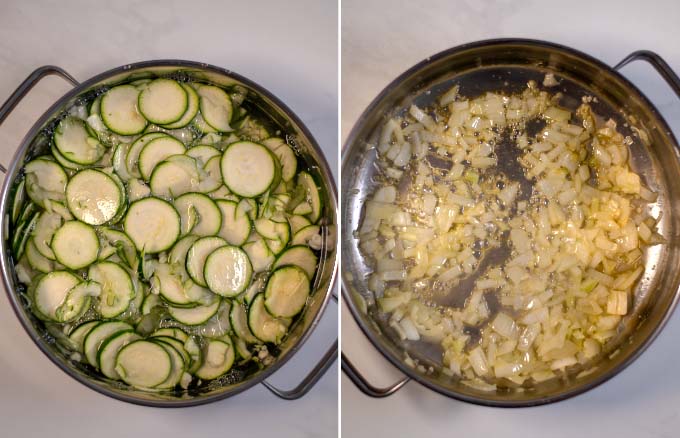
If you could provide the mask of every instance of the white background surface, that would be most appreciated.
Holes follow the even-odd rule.
[[[0,102],[4,100],[35,67],[55,63],[82,81],[110,68],[136,61],[166,58],[202,61],[233,70],[255,81],[279,97],[303,120],[321,145],[333,169],[337,167],[337,7],[336,2],[296,1],[245,2],[151,1],[0,1]],[[333,366],[312,391],[303,399],[289,402],[279,400],[261,385],[228,400],[193,408],[166,410],[141,407],[110,399],[81,385],[58,369],[35,347],[18,322],[4,293],[0,296],[0,437],[75,436],[119,437],[140,436],[187,437],[222,436],[331,437],[337,435],[337,365]],[[71,87],[58,78],[48,78],[39,85],[0,128],[0,162],[7,165],[24,134],[49,105]],[[337,335],[337,306],[331,302],[320,325],[298,354],[272,377],[272,381],[285,388],[293,387],[322,355]]]
[[[397,7],[390,1],[343,0],[342,5],[342,127],[343,140],[362,111],[389,82],[412,65],[439,51],[464,43],[487,38],[516,37],[542,39],[574,47],[613,65],[635,50],[650,49],[660,54],[676,71],[680,73],[680,3],[676,1],[529,1],[491,0],[403,2]],[[523,437],[677,437],[680,429],[680,375],[677,370],[680,359],[680,315],[677,311],[660,336],[638,360],[611,381],[583,395],[549,406],[512,410],[474,406],[446,398],[415,383],[410,383],[396,395],[382,400],[369,399],[358,391],[347,377],[342,376],[342,436],[357,438],[375,436],[406,437],[469,437],[484,436]],[[373,347],[358,329],[347,309],[342,308],[342,349],[373,383],[385,386],[401,376]],[[648,65],[637,63],[622,70],[656,105],[678,136],[680,132],[680,101]]]

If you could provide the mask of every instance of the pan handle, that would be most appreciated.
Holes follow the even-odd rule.
[[[395,393],[411,380],[409,377],[405,377],[392,385],[384,388],[379,388],[374,386],[370,383],[366,379],[342,352],[342,370],[361,392],[368,396],[376,398],[382,398],[387,397]]]
[[[648,50],[640,50],[632,53],[625,58],[620,62],[614,66],[614,70],[620,70],[621,68],[634,61],[639,60],[645,61],[651,65],[663,78],[677,95],[680,97],[680,79],[667,62],[656,53]]]
[[[59,67],[50,65],[46,65],[38,68],[31,73],[18,87],[3,104],[0,108],[0,126],[16,106],[31,89],[43,78],[47,76],[54,75],[59,76],[74,86],[78,86],[79,82],[71,75]],[[6,173],[7,169],[4,165],[0,164],[0,172]]]
[[[333,345],[327,351],[321,360],[317,364],[297,386],[289,390],[279,389],[272,384],[266,381],[261,383],[276,396],[285,400],[295,400],[300,398],[307,394],[315,385],[337,359],[338,351],[338,340],[336,339]],[[332,298],[337,304],[337,296],[333,293]]]

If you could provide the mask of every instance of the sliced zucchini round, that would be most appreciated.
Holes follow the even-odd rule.
[[[177,82],[169,79],[160,78],[152,81],[145,86],[139,95],[139,100],[138,104],[140,113],[150,122],[161,125],[171,124],[181,119],[184,114],[188,109],[188,95],[184,88]]]
[[[171,389],[178,385],[186,368],[185,360],[178,350],[171,344],[157,338],[150,339],[164,348],[171,358],[172,369],[167,378],[159,384],[154,387],[157,389]]]
[[[64,202],[68,176],[62,167],[57,163],[42,157],[39,157],[28,163],[24,168],[26,183],[26,191],[31,200],[40,206],[44,206],[44,201],[48,199],[60,202]]]
[[[258,343],[258,339],[254,337],[248,325],[248,318],[245,305],[239,302],[233,302],[230,313],[230,322],[235,334],[249,344]]]
[[[140,153],[147,143],[155,139],[167,136],[167,134],[160,132],[152,132],[143,135],[133,142],[129,148],[125,158],[126,168],[129,174],[136,178],[141,178],[141,174],[139,170],[139,157]]]
[[[69,338],[76,351],[83,354],[83,343],[85,338],[94,327],[101,323],[99,320],[92,320],[81,324],[74,328],[69,334]]]
[[[192,304],[192,300],[186,294],[181,277],[174,272],[172,266],[164,263],[159,263],[155,269],[153,274],[159,284],[159,295],[166,301],[172,305],[181,306]]]
[[[235,358],[235,352],[233,344],[228,335],[218,340],[217,339],[209,340],[205,348],[203,364],[195,373],[198,378],[205,380],[209,380],[217,378],[223,375],[229,371],[233,365]]]
[[[219,132],[227,132],[232,131],[230,124],[232,119],[233,111],[233,107],[230,96],[222,89],[218,87],[209,85],[200,85],[197,90],[199,97],[199,106],[202,116],[206,123]]]
[[[175,122],[162,126],[167,129],[177,129],[182,128],[188,125],[193,120],[197,113],[199,109],[199,98],[197,94],[193,88],[189,85],[185,83],[180,83],[181,86],[187,94],[188,102],[186,110],[180,119]]]
[[[306,273],[300,268],[296,266],[284,266],[274,271],[269,278],[265,291],[265,306],[268,312],[274,316],[278,317],[289,318],[295,316],[303,309],[310,294],[310,280]]]
[[[239,215],[237,209],[237,203],[233,201],[217,200],[216,203],[221,212],[222,220],[221,226],[217,234],[224,239],[231,245],[240,246],[246,242],[251,232],[251,219],[244,213]]]
[[[97,358],[100,348],[104,341],[116,333],[124,331],[132,330],[132,327],[127,323],[120,321],[103,321],[94,327],[87,335],[84,339],[83,346],[83,351],[88,363],[95,367],[98,367],[98,363]]]
[[[189,365],[191,361],[191,357],[184,347],[184,342],[185,342],[171,336],[161,335],[157,334],[153,334],[148,337],[153,339],[151,340],[157,341],[161,341],[172,345],[182,357],[186,365]]]
[[[129,85],[121,85],[110,89],[103,95],[100,105],[100,111],[102,120],[108,129],[119,135],[134,135],[143,132],[147,124],[147,120],[138,112],[138,104],[139,91],[136,87]]]
[[[246,253],[240,248],[233,246],[224,246],[212,252],[206,259],[204,267],[204,277],[208,287],[212,292],[225,297],[233,297],[239,294],[249,285],[252,274],[252,266]]]
[[[178,240],[180,233],[180,217],[176,209],[169,202],[156,198],[150,197],[136,201],[130,205],[124,220],[123,227],[125,232],[131,239],[138,251],[150,254],[161,252],[171,247]]]
[[[65,300],[70,290],[75,286],[81,282],[80,278],[66,271],[52,271],[41,277],[37,284],[33,293],[34,305],[39,312],[50,320],[59,321],[56,314],[57,310]]]
[[[53,271],[54,267],[53,261],[43,256],[37,249],[34,243],[33,238],[29,238],[25,244],[25,252],[27,260],[30,266],[35,269],[41,272],[46,273]],[[28,235],[31,233],[25,233]]]
[[[149,337],[154,337],[158,336],[167,337],[173,338],[183,343],[186,342],[189,336],[186,332],[179,328],[175,327],[166,327],[164,328],[160,328],[152,333]]]
[[[43,212],[38,219],[33,230],[33,242],[40,254],[49,259],[53,260],[55,259],[55,255],[50,245],[55,233],[61,226],[63,222],[61,215],[55,213]]]
[[[282,341],[286,334],[290,321],[285,319],[275,317],[268,313],[264,304],[264,294],[260,293],[255,297],[249,308],[248,317],[248,325],[253,335],[263,342],[278,344]]]
[[[181,142],[173,137],[167,135],[153,139],[146,143],[140,152],[138,162],[139,170],[141,177],[148,182],[154,169],[160,162],[173,155],[185,153],[185,147]]]
[[[117,356],[115,370],[120,376],[123,381],[132,386],[143,388],[153,388],[166,381],[172,370],[172,358],[165,348],[157,343],[145,340],[138,340],[128,344],[120,350]]]
[[[222,224],[222,216],[220,210],[214,201],[209,197],[201,193],[187,193],[174,200],[174,204],[180,215],[183,230],[199,236],[212,236],[218,233]],[[196,221],[192,228],[188,226],[191,221],[191,211],[195,211]]]
[[[186,154],[191,157],[198,160],[205,166],[211,158],[221,156],[221,152],[213,146],[209,145],[198,145],[193,147],[192,147],[186,151]]]
[[[278,164],[276,159],[266,147],[257,143],[246,141],[242,141],[230,144],[223,154],[221,161],[221,171],[224,183],[231,191],[242,197],[253,198],[262,194],[272,187],[276,178]]]
[[[207,287],[207,283],[205,282],[204,271],[205,262],[209,255],[218,248],[227,245],[227,242],[223,239],[219,237],[204,237],[194,242],[188,251],[186,259],[186,269],[192,280],[201,286]]]
[[[199,191],[203,193],[212,192],[222,186],[223,180],[221,174],[221,156],[217,156],[210,158],[203,168],[203,175],[199,185]]]
[[[279,256],[274,263],[273,269],[276,269],[282,266],[293,265],[300,267],[307,275],[310,279],[314,279],[314,274],[316,270],[317,258],[316,256],[309,247],[301,245],[293,246],[288,248],[282,253]]]
[[[260,272],[267,271],[275,260],[275,256],[262,238],[258,238],[257,240],[245,243],[242,247],[248,255],[255,272]]]
[[[74,270],[81,269],[95,262],[97,259],[100,247],[98,238],[93,227],[80,221],[68,221],[61,226],[54,234],[51,245],[57,261],[68,268]]]
[[[124,260],[131,269],[137,269],[139,264],[137,253],[134,244],[126,234],[117,230],[106,228],[100,228],[99,231],[101,235],[102,241],[105,245],[114,247],[122,260]]]
[[[217,313],[220,305],[220,300],[216,299],[213,303],[206,305],[189,308],[181,308],[172,306],[168,306],[168,310],[171,316],[180,323],[190,326],[200,325],[206,322]]]
[[[312,223],[316,223],[319,219],[321,215],[322,205],[320,193],[315,181],[313,177],[308,173],[303,171],[298,174],[298,184],[302,186],[305,190],[307,203],[311,206],[311,212],[307,215]],[[297,214],[294,210],[295,215]]]
[[[309,241],[320,235],[320,226],[316,225],[310,225],[303,228],[296,233],[295,233],[291,242],[291,245],[309,245]]]
[[[305,216],[299,215],[291,215],[288,219],[291,229],[291,233],[294,235],[300,230],[310,225],[312,225],[310,221]]]
[[[83,121],[74,117],[65,117],[59,124],[54,133],[54,142],[57,150],[63,158],[71,162],[81,165],[87,165],[96,163],[104,154],[106,148],[95,138],[90,136]]]
[[[187,254],[190,248],[193,244],[200,237],[193,235],[188,235],[180,239],[172,248],[168,256],[168,263],[173,264],[179,265],[185,268],[186,262]]]
[[[101,284],[102,289],[99,298],[99,313],[105,318],[112,318],[117,316],[127,309],[131,301],[135,296],[135,290],[129,272],[116,263],[108,261],[104,261],[90,266],[88,273],[88,278]]]
[[[156,166],[151,176],[149,185],[153,194],[157,196],[168,198],[173,198],[193,191],[195,185],[198,180],[198,172],[196,168],[192,169],[176,161],[164,161]]]
[[[121,378],[115,370],[116,362],[116,358],[120,350],[125,346],[134,341],[141,339],[141,337],[132,330],[122,330],[124,331],[117,332],[107,338],[98,350],[97,359],[98,366],[101,372],[108,378],[117,380]]]
[[[116,215],[123,204],[124,196],[118,184],[109,174],[93,169],[85,169],[74,175],[69,182],[66,188],[66,199],[68,208],[75,218],[90,225],[102,225],[112,220]]]

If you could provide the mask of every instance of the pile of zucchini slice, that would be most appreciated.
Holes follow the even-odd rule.
[[[267,348],[283,341],[293,321],[304,309],[311,292],[323,239],[319,222],[323,206],[318,186],[292,147],[275,132],[269,132],[267,121],[251,114],[243,104],[249,91],[239,86],[223,87],[156,77],[107,88],[87,104],[74,107],[55,125],[50,152],[27,161],[13,192],[11,207],[11,246],[18,278],[25,286],[32,312],[54,331],[63,334],[57,340],[74,358],[95,367],[105,378],[121,380],[134,387],[157,391],[186,388],[193,383],[219,378],[234,366],[251,360],[265,366],[274,359]]]

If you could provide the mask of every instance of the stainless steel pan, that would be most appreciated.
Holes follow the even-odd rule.
[[[261,86],[233,72],[206,64],[187,61],[161,60],[127,65],[110,70],[81,83],[59,67],[45,66],[33,72],[17,89],[0,108],[0,124],[38,81],[47,75],[57,75],[74,85],[73,89],[52,105],[34,125],[24,138],[7,169],[0,165],[0,170],[6,174],[0,198],[1,243],[0,250],[0,262],[4,284],[10,301],[18,318],[31,338],[47,357],[69,375],[85,385],[103,394],[125,401],[149,406],[166,407],[179,407],[197,405],[229,397],[260,383],[283,399],[296,399],[307,393],[337,358],[337,340],[301,383],[289,390],[281,390],[265,380],[296,353],[318,323],[331,296],[336,269],[336,246],[337,196],[331,172],[320,148],[300,119],[284,104]],[[79,100],[87,99],[105,87],[134,80],[160,76],[197,80],[223,86],[238,84],[247,88],[249,92],[245,104],[250,111],[263,115],[276,126],[307,163],[320,184],[325,203],[321,221],[324,241],[312,294],[304,312],[280,346],[274,364],[261,370],[256,367],[235,369],[222,378],[194,389],[170,394],[152,393],[131,389],[122,383],[106,379],[89,366],[71,360],[56,346],[55,341],[46,331],[43,323],[28,310],[22,286],[17,279],[8,242],[8,198],[25,162],[31,158],[49,151],[49,133],[62,113]]]
[[[643,60],[651,63],[680,97],[680,80],[659,56],[649,51],[635,52],[613,68],[585,54],[563,46],[535,40],[503,39],[478,42],[453,48],[431,57],[408,70],[386,87],[361,115],[344,145],[342,171],[342,275],[343,297],[363,332],[383,355],[408,376],[389,388],[377,388],[371,385],[343,354],[343,370],[365,394],[376,397],[390,395],[411,379],[447,396],[478,404],[509,407],[540,405],[568,398],[599,385],[622,370],[645,350],[664,326],[677,302],[680,282],[680,164],[678,144],[667,124],[646,97],[616,70],[635,60]],[[619,334],[602,356],[588,371],[517,390],[500,386],[496,391],[487,392],[464,385],[460,381],[441,372],[441,349],[425,342],[401,341],[378,310],[374,298],[365,283],[369,271],[352,233],[360,225],[363,202],[373,189],[373,183],[376,137],[382,124],[390,117],[403,111],[413,103],[424,107],[456,83],[464,96],[474,97],[487,91],[514,92],[522,90],[531,79],[541,84],[546,73],[554,73],[561,83],[553,92],[563,92],[562,105],[574,111],[583,96],[597,97],[592,109],[604,119],[613,118],[626,135],[632,134],[631,128],[635,126],[646,133],[650,141],[647,145],[637,136],[631,148],[633,165],[648,186],[660,195],[652,208],[662,213],[658,229],[667,242],[648,249],[645,255],[645,272],[635,291],[632,310],[619,327]],[[406,354],[434,370],[430,372],[411,368],[404,361]]]

